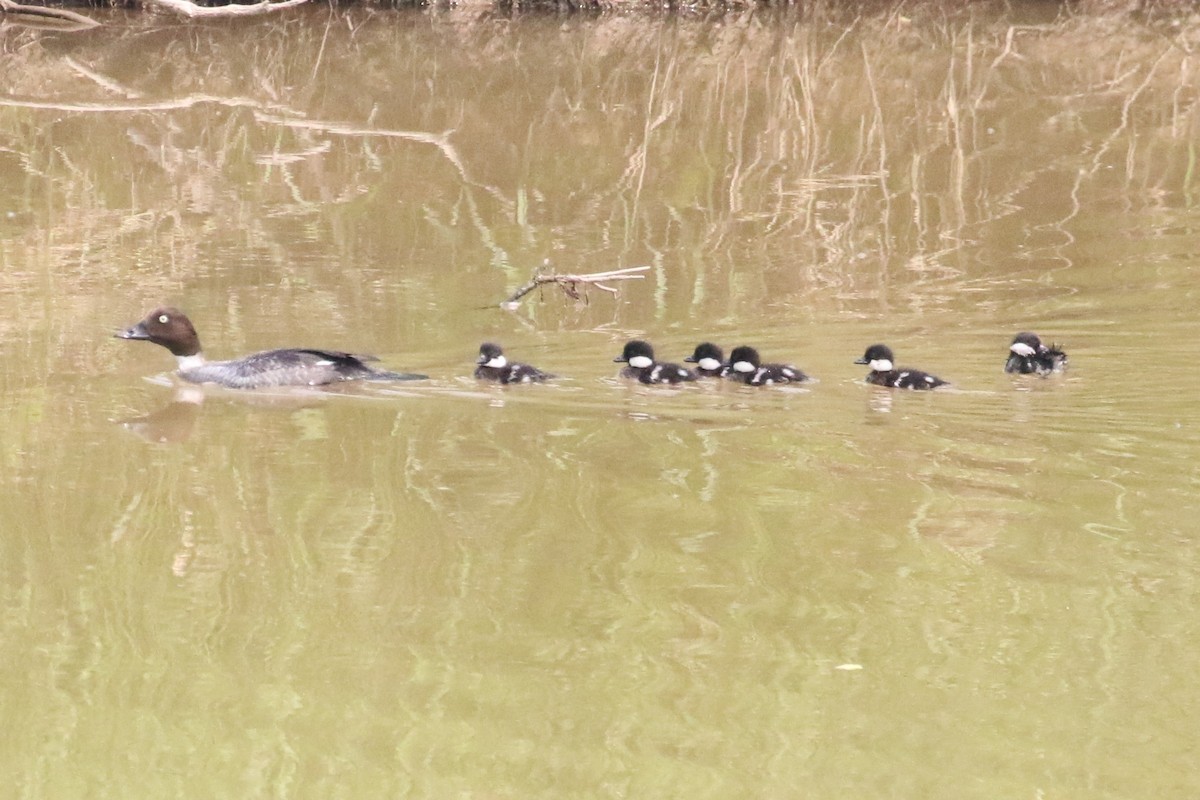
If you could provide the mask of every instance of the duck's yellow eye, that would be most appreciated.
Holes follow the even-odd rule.
[[[169,316],[164,314],[158,317],[158,323],[165,324],[169,322]]]

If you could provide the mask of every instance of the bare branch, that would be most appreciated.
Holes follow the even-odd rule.
[[[280,2],[270,2],[266,0],[252,4],[233,4],[209,7],[196,5],[188,0],[143,0],[150,5],[160,7],[190,18],[199,18],[256,16],[304,4],[309,0],[280,0]]]
[[[465,164],[450,139],[453,129],[438,133],[354,126],[348,123],[304,119],[300,113],[280,104],[239,97],[222,97],[204,94],[194,94],[182,98],[161,101],[97,102],[60,102],[22,99],[0,95],[0,107],[14,107],[77,112],[120,113],[184,109],[207,103],[230,107],[251,109],[257,121],[295,129],[316,131],[336,136],[393,138],[431,145],[437,148],[465,181],[470,181]],[[270,5],[277,7],[284,3],[303,2],[308,0],[284,0]],[[189,5],[188,0],[165,0]],[[12,0],[0,0],[1,4]],[[88,75],[95,81],[95,75]]]
[[[80,63],[68,56],[64,58],[64,64],[108,91],[136,100],[142,96],[139,92],[126,87]],[[1,4],[7,0],[0,0]]]
[[[518,307],[520,299],[541,285],[550,284],[557,284],[567,296],[577,300],[585,298],[579,293],[579,285],[592,286],[615,295],[619,292],[615,287],[603,285],[600,281],[615,281],[637,279],[642,279],[646,276],[641,274],[651,269],[648,265],[590,274],[535,274],[531,280],[519,288],[507,299],[500,306],[511,311]]]
[[[28,5],[18,3],[13,0],[0,0],[0,12],[7,14],[26,15],[65,23],[82,28],[98,27],[100,23],[88,17],[69,10]]]
[[[467,172],[464,163],[449,139],[452,129],[439,134],[420,131],[397,130],[355,126],[347,123],[292,118],[259,112],[255,112],[257,120],[297,129],[308,129],[339,136],[396,138],[435,146],[456,169],[463,178],[467,180]],[[186,0],[171,0],[179,2],[186,2]]]
[[[186,109],[200,104],[211,103],[234,108],[246,107],[258,111],[264,107],[263,103],[254,99],[234,97],[224,97],[202,94],[194,94],[179,99],[162,101],[129,102],[119,103],[106,101],[96,102],[60,102],[29,100],[0,95],[0,106],[78,112],[122,113],[163,110]],[[281,112],[290,113],[287,109],[280,106]]]

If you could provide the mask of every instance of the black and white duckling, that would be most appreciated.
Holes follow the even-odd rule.
[[[782,383],[802,382],[808,380],[808,376],[794,366],[777,363],[761,363],[760,355],[755,348],[747,346],[739,346],[730,353],[729,368],[724,377],[752,386],[761,386]]]
[[[501,347],[497,343],[485,342],[480,347],[474,378],[492,381],[504,384],[541,382],[556,376],[544,372],[533,366],[521,363],[510,363],[504,355]]]
[[[696,373],[702,377],[723,377],[727,374],[728,366],[725,362],[722,348],[710,342],[703,342],[696,347],[692,355],[684,358],[685,362],[697,364]]]
[[[1067,355],[1056,343],[1049,346],[1042,343],[1038,335],[1031,332],[1020,332],[1014,338],[1010,346],[1010,351],[1005,367],[1005,373],[1036,374],[1043,376],[1065,369],[1068,359]]]
[[[281,349],[259,352],[238,359],[223,361],[207,361],[203,354],[198,335],[192,323],[184,313],[172,307],[162,307],[151,312],[140,322],[115,334],[117,338],[149,341],[164,347],[176,357],[179,377],[186,381],[201,384],[216,384],[235,389],[248,389],[287,386],[314,386],[354,380],[389,381],[424,379],[428,376],[376,370],[363,362],[378,360],[373,356],[320,349]]]
[[[926,390],[945,385],[946,381],[925,372],[911,369],[895,369],[894,364],[894,357],[890,348],[882,344],[874,344],[867,348],[863,356],[853,363],[869,365],[871,371],[866,378],[866,382],[880,386],[905,389]]]
[[[648,342],[641,340],[631,340],[625,344],[622,354],[614,359],[614,362],[623,362],[628,365],[619,372],[622,378],[635,379],[645,384],[674,384],[697,380],[697,374],[677,364],[666,362],[656,362],[652,346]]]

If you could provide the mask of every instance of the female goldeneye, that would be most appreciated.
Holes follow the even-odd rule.
[[[801,382],[808,380],[808,376],[798,369],[790,365],[775,363],[762,364],[759,354],[755,348],[747,346],[739,346],[731,352],[728,370],[724,377],[752,386],[760,386],[778,383]]]
[[[115,334],[117,338],[149,341],[167,348],[177,359],[179,377],[193,383],[215,383],[229,388],[242,389],[287,386],[315,386],[350,380],[402,380],[425,379],[424,375],[390,372],[372,369],[362,362],[376,360],[373,356],[317,349],[279,349],[256,353],[234,360],[209,362],[204,357],[195,328],[187,316],[177,309],[166,307],[156,309],[135,325]]]
[[[1064,369],[1068,360],[1067,354],[1056,345],[1045,346],[1037,334],[1030,332],[1021,332],[1015,336],[1010,347],[1010,352],[1005,367],[1005,373],[1036,374],[1043,376]]]
[[[688,381],[696,381],[697,374],[677,364],[665,362],[655,362],[652,346],[647,342],[640,340],[631,340],[625,344],[622,354],[614,359],[614,362],[624,362],[628,365],[620,371],[621,378],[635,379],[646,384],[675,384]]]
[[[684,362],[697,364],[696,373],[702,377],[724,377],[729,369],[724,360],[724,354],[720,347],[710,342],[703,342],[696,347],[692,355],[684,358]]]
[[[556,377],[527,364],[509,362],[498,344],[486,342],[481,345],[474,375],[476,379],[494,381],[502,384],[540,382]]]
[[[865,364],[870,366],[871,371],[866,378],[866,382],[880,386],[919,390],[932,389],[946,384],[947,382],[933,375],[921,371],[909,369],[897,369],[893,367],[894,357],[890,348],[882,344],[876,344],[867,348],[862,358],[856,360],[854,364]]]

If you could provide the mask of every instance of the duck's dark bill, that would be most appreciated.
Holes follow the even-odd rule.
[[[139,322],[138,324],[122,331],[115,333],[113,337],[118,338],[134,340],[148,340],[150,337],[143,324]]]

